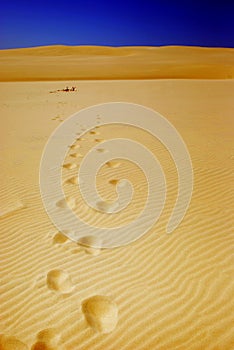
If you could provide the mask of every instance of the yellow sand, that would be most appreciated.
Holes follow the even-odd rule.
[[[0,81],[28,81],[41,80],[45,81],[56,80],[97,79],[153,79],[157,78],[164,79],[178,78],[191,79],[225,79],[234,77],[234,49],[224,48],[179,47],[175,46],[163,47],[119,47],[121,48],[82,46],[77,47],[59,46],[54,46],[50,47],[39,47],[23,49],[0,50]]]
[[[0,307],[0,349],[25,349],[25,344],[29,349],[104,350],[129,349],[140,350],[204,350],[230,350],[234,348],[234,308],[233,237],[234,217],[233,169],[234,153],[233,140],[234,80],[225,78],[228,66],[212,59],[217,54],[223,62],[233,55],[233,50],[215,48],[210,57],[219,68],[214,67],[209,71],[212,79],[191,79],[197,71],[202,73],[195,78],[203,78],[203,67],[186,64],[187,79],[175,79],[177,75],[168,76],[168,67],[160,65],[160,76],[169,79],[89,81],[48,81],[52,78],[63,79],[67,74],[60,70],[62,60],[65,67],[67,48],[59,47],[54,49],[53,56],[47,57],[48,48],[0,53],[0,61],[6,64],[1,68],[0,79],[12,81],[0,83],[1,142],[1,173],[0,190],[1,196],[0,239],[1,264]],[[170,236],[164,232],[176,198],[177,184],[176,169],[166,149],[150,135],[123,126],[97,128],[97,133],[87,133],[79,143],[71,149],[71,154],[80,153],[79,157],[67,155],[66,164],[78,164],[89,149],[102,140],[115,136],[131,137],[147,146],[158,158],[164,170],[167,181],[167,202],[160,219],[148,233],[133,244],[112,250],[101,250],[94,254],[85,247],[65,239],[56,229],[48,217],[42,203],[39,187],[39,164],[46,141],[55,128],[69,116],[85,107],[109,101],[123,101],[137,103],[154,109],[166,117],[178,130],[186,143],[192,159],[194,171],[194,190],[191,205],[181,225]],[[96,182],[101,195],[109,201],[116,199],[115,185],[124,177],[132,182],[134,189],[133,203],[127,208],[127,212],[115,214],[114,218],[87,210],[79,195],[74,177],[78,168],[63,168],[64,190],[75,212],[91,223],[101,226],[113,227],[134,220],[143,207],[146,199],[146,184],[144,174],[133,164],[125,160],[103,166]],[[201,49],[177,48],[155,49],[163,62],[167,61],[172,73],[180,59],[182,50],[190,53],[190,60],[200,60],[202,66],[204,57]],[[103,77],[111,68],[104,65],[105,60],[118,59],[117,54],[109,57],[109,49],[104,49],[97,60],[95,49],[86,49],[83,56],[87,55],[99,79],[103,68]],[[13,82],[24,76],[24,80],[37,78],[42,71],[47,75],[51,67],[43,68],[47,61],[43,61],[39,70],[40,62],[33,55],[38,50],[53,62],[58,62],[58,66],[53,69],[46,82]],[[95,318],[88,322],[82,306],[89,300],[94,300]],[[28,67],[28,77],[20,65],[26,53],[31,54],[32,65]],[[49,93],[68,86],[77,86],[78,92]],[[68,75],[76,78],[78,69],[71,64]],[[130,50],[144,56],[144,50],[135,48]],[[139,72],[136,67],[130,71],[139,79]],[[77,47],[70,52],[74,64]],[[204,68],[209,62],[208,55],[204,62]]]

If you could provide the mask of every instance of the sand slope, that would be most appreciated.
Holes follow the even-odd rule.
[[[148,349],[177,350],[229,350],[234,348],[234,325],[233,220],[234,195],[233,190],[233,102],[234,80],[179,80],[66,82],[0,83],[0,111],[2,120],[1,151],[2,157],[0,191],[1,196],[0,241],[1,260],[0,311],[0,333],[15,337],[30,349],[35,344],[34,349],[42,349],[93,350],[144,350]],[[176,170],[165,148],[149,135],[138,134],[134,130],[99,128],[97,134],[87,134],[78,149],[71,150],[82,155],[95,143],[94,139],[104,139],[121,134],[137,139],[145,144],[159,159],[166,175],[168,192],[166,207],[159,221],[148,234],[129,246],[112,250],[101,251],[96,256],[61,236],[50,221],[43,207],[39,190],[39,162],[47,139],[56,126],[73,113],[87,106],[110,101],[124,101],[138,103],[155,109],[171,121],[184,138],[192,158],[195,179],[193,198],[188,212],[179,228],[171,235],[165,234],[165,227],[176,198]],[[145,197],[145,181],[138,169],[132,164],[121,162],[118,167],[103,167],[97,183],[102,194],[110,199],[115,197],[113,181],[127,176],[135,187],[134,206],[129,208],[129,215],[120,217],[123,224],[141,210]],[[82,303],[94,295],[102,295],[112,300],[106,307],[106,312],[111,318],[114,329],[111,333],[103,334],[94,331],[86,321],[82,309]],[[102,218],[84,210],[81,204],[78,211],[87,220],[102,224]],[[61,89],[66,85],[78,85],[78,92],[49,94],[51,90]],[[67,195],[74,195],[74,180],[63,185]],[[97,311],[97,324],[106,329],[101,311]],[[74,169],[64,169],[66,179],[72,179]],[[69,162],[79,164],[80,158],[68,156]],[[111,219],[108,224],[112,225],[116,222]]]
[[[178,47],[152,48],[126,48],[70,47],[56,46],[27,49],[0,51],[0,113],[1,117],[0,240],[0,349],[67,350],[228,350],[234,349],[234,267],[233,254],[234,204],[233,171],[234,151],[233,132],[234,88],[233,71],[233,49],[214,49]],[[63,188],[69,204],[78,215],[91,224],[98,226],[115,227],[135,220],[145,204],[147,184],[143,173],[132,162],[121,160],[103,166],[97,179],[97,187],[103,199],[112,200],[116,199],[115,185],[122,178],[128,178],[134,187],[133,200],[126,210],[114,215],[100,214],[88,208],[83,201],[77,187],[77,170],[82,159],[92,147],[110,138],[128,137],[145,145],[159,160],[167,179],[167,198],[164,210],[158,222],[145,236],[128,246],[110,250],[94,250],[70,241],[56,229],[48,217],[42,203],[39,186],[39,166],[44,147],[53,130],[72,114],[86,107],[111,101],[123,101],[141,104],[154,109],[166,117],[176,128],[184,139],[191,156],[194,172],[194,190],[191,205],[182,223],[172,235],[166,235],[165,229],[177,196],[177,178],[176,169],[168,152],[153,136],[132,127],[114,126],[102,126],[84,135],[83,140],[77,140],[66,156],[63,169]],[[77,86],[77,91],[69,92],[58,91],[67,86]],[[55,202],[62,210],[64,202]],[[97,124],[103,121],[98,115]],[[147,76],[150,80],[138,80]]]
[[[207,48],[195,47],[119,47],[121,48],[80,46],[76,47],[60,46],[53,46],[51,47],[39,47],[23,49],[0,50],[0,81],[26,81],[41,80],[45,81],[54,80],[99,79],[172,79],[176,78],[193,79],[229,79],[234,77],[234,49]]]

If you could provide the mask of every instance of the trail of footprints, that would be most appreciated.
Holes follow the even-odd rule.
[[[101,251],[102,242],[100,238],[93,236],[87,236],[79,239],[78,244],[87,254],[94,255],[99,255]]]
[[[70,146],[69,147],[71,152],[73,152],[69,154],[69,158],[70,157],[74,159],[79,159],[83,157],[82,152],[81,154],[78,150],[80,149],[81,145],[77,142],[84,141],[85,141],[85,138],[79,137],[76,139],[76,143],[75,143]],[[70,161],[70,162],[63,164],[63,168],[70,170],[79,168],[79,166],[77,163]],[[100,134],[99,132],[95,130],[96,128],[88,132],[92,135],[96,135]],[[104,139],[99,139],[95,138],[94,141],[98,143],[104,141]],[[99,152],[104,152],[107,150],[103,149],[100,149]],[[73,182],[71,180],[70,183],[74,184],[78,184]],[[67,180],[67,183],[69,183],[69,180]]]
[[[62,116],[59,114],[58,115],[50,119],[52,120],[59,121],[59,122],[63,122]]]
[[[68,156],[74,159],[82,158],[83,154],[77,151],[82,147],[78,142],[86,140],[83,138],[79,137],[75,140],[78,141],[70,146],[69,147],[71,152]],[[56,203],[56,207],[63,209],[70,207],[73,211],[76,207],[76,203],[75,199],[71,197],[67,197],[66,199],[61,199]],[[110,203],[105,201],[101,201],[96,203],[97,211],[104,211],[110,214],[116,207],[116,203]],[[102,138],[96,138],[96,135],[100,135],[100,132],[96,129],[100,126],[96,126],[95,128],[89,131],[89,135],[95,135],[94,142],[99,143],[106,141]],[[72,162],[68,162],[62,165],[64,169],[71,170],[80,168],[78,163]],[[78,176],[73,176],[65,181],[64,184],[69,184],[76,185],[81,184],[82,180],[78,180]],[[117,160],[106,161],[106,166],[113,169],[118,168],[121,164],[121,162]],[[104,148],[101,147],[96,149],[98,153],[102,153],[109,152]],[[117,181],[119,180],[113,179],[109,181],[110,184],[115,185],[119,182]],[[100,122],[100,116],[96,119]]]
[[[114,300],[111,297],[103,295],[94,295],[82,301],[81,310],[82,311],[84,320],[87,326],[92,328],[96,332],[104,334],[112,332],[115,328],[118,322],[118,307]],[[75,286],[68,272],[61,269],[56,269],[48,271],[46,278],[46,285],[51,292],[68,295],[72,293],[75,289]],[[59,331],[53,328],[49,328],[42,330],[38,333],[34,342],[30,349],[33,350],[66,350],[62,347],[61,340],[61,335]],[[80,239],[77,245],[88,254],[94,255],[94,256],[99,254],[101,250],[101,240],[93,236],[87,236]],[[14,336],[4,334],[0,334],[0,350],[29,350],[28,346]],[[62,245],[69,241],[67,237],[58,231],[53,237],[53,244]]]
[[[88,327],[89,326],[94,330],[101,333],[108,333],[114,330],[118,321],[118,308],[115,302],[110,297],[101,295],[95,295],[83,301],[81,308]],[[69,275],[68,275],[66,271],[60,270],[52,270],[47,275],[47,285],[50,290],[61,293],[70,293],[74,290],[74,286]],[[100,254],[102,247],[102,242],[98,237],[92,236],[81,237],[76,246],[87,254],[95,256]],[[54,235],[53,240],[53,244],[63,245],[70,241],[60,232]],[[70,150],[74,153],[70,153],[69,156],[74,159],[83,157],[79,150],[81,146],[77,143],[70,146]],[[75,206],[75,200],[67,196],[66,200],[62,200],[56,203],[57,207],[63,208],[69,205],[71,208]],[[94,142],[99,143],[105,140],[101,138],[96,138],[96,135],[100,134],[96,129],[89,132],[91,135],[95,135]],[[105,164],[111,168],[116,168],[120,166],[120,161],[110,161]],[[68,170],[78,168],[76,163],[70,162],[62,166]],[[64,182],[66,183],[76,185],[78,184],[78,176],[74,176]],[[110,184],[114,185],[118,184],[118,180],[114,179],[110,180]],[[103,153],[108,151],[100,147],[96,152]],[[77,142],[84,140],[84,139],[78,137]],[[37,350],[37,348],[32,349]]]
[[[84,300],[81,305],[81,310],[87,325],[97,332],[105,334],[113,331],[118,323],[118,307],[114,300],[108,296],[100,295],[94,295]],[[66,271],[60,269],[56,269],[48,272],[46,279],[47,287],[54,292],[64,294],[69,294],[74,291],[75,287],[70,276]],[[98,237],[92,236],[81,237],[77,244],[83,251],[94,256],[98,255],[101,251],[102,242]],[[53,244],[57,244],[62,245],[67,243],[68,238],[58,231],[53,237]],[[46,347],[43,348],[38,345],[45,337],[45,333],[40,332],[38,337],[38,341],[31,350],[47,349],[53,349],[53,347],[48,348]]]
[[[118,308],[116,303],[110,297],[102,295],[95,295],[82,301],[81,310],[86,324],[95,331],[103,334],[112,332],[116,327],[118,320]],[[55,269],[48,272],[46,278],[46,285],[52,292],[69,295],[76,289],[68,272],[61,269]],[[37,335],[34,343],[31,347],[31,350],[57,350],[62,349],[60,342],[60,334],[58,330],[51,328],[40,331]],[[95,256],[100,254],[102,244],[101,240],[94,236],[87,236],[80,239],[76,245],[78,249],[90,255]],[[28,346],[12,335],[0,334],[0,350],[29,350]],[[75,198],[69,197],[58,201],[56,204],[57,208],[63,209],[69,207],[74,210],[76,203]],[[52,243],[55,245],[65,245],[70,241],[66,236],[59,232],[53,236]],[[72,152],[69,156],[74,159],[81,158],[82,154],[78,151],[80,147],[79,143],[75,143],[69,147]],[[89,132],[91,135],[95,135],[94,142],[97,143],[105,141],[101,138],[95,138],[101,133],[96,130],[99,126]],[[69,162],[63,165],[63,168],[69,170],[78,168],[78,164],[73,162]],[[120,162],[116,161],[110,161],[105,164],[111,168],[116,168],[120,166]],[[64,182],[74,185],[78,185],[78,177],[74,176]],[[118,184],[118,180],[114,179],[109,181],[110,184],[114,185]],[[100,147],[96,152],[103,153],[108,151]],[[52,119],[62,121],[60,115]],[[83,138],[77,138],[78,142],[84,140]]]
[[[37,334],[36,340],[34,344],[32,345],[31,350],[58,350],[62,349],[62,348],[59,343],[60,343],[60,334],[57,330],[52,328],[48,328],[41,331]],[[0,349],[3,350],[28,350],[28,346],[15,337],[2,334],[0,336]]]
[[[80,238],[77,243],[70,241],[66,236],[59,232],[53,236],[52,243],[55,245],[66,245],[66,244],[73,248],[73,250],[68,249],[73,253],[82,252],[80,251],[87,253],[85,254],[96,256],[100,254],[102,249],[102,240],[99,238],[95,236],[89,235],[91,236],[85,236]],[[77,249],[74,249],[74,245],[75,247]]]

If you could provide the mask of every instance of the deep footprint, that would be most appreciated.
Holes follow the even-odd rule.
[[[85,141],[85,138],[79,137],[75,140],[80,141]]]
[[[121,164],[121,162],[117,161],[109,161],[105,164],[109,167],[112,168],[116,168],[120,166]]]
[[[82,311],[89,326],[95,330],[101,333],[108,333],[112,332],[115,328],[117,324],[118,320],[118,308],[115,302],[109,297],[105,296],[98,295],[89,298],[83,301],[82,306]]]
[[[86,236],[81,238],[80,238],[78,242],[78,245],[82,247],[82,248],[87,254],[94,255],[94,256],[100,254],[101,249],[102,245],[102,242],[100,238],[93,236]]]
[[[65,243],[68,239],[66,236],[59,232],[55,234],[53,238],[53,244],[61,244]]]
[[[35,344],[33,345],[32,350],[43,350],[41,349],[48,350],[59,349],[58,345],[60,340],[61,336],[59,332],[52,328],[48,328],[41,331],[37,334],[37,340]]]
[[[66,181],[65,183],[76,185],[78,185],[78,177],[76,176],[74,177],[73,177],[67,180]]]
[[[91,135],[101,134],[97,131],[93,130],[92,130],[89,132]]]
[[[109,181],[110,184],[115,185],[120,181],[116,179],[113,179]]]
[[[66,163],[68,164],[64,164],[63,167],[63,168],[71,170],[70,169],[78,168],[76,167],[78,166],[74,163]]]
[[[72,149],[72,150],[80,148],[80,145],[76,144],[72,145],[71,144],[70,149]]]
[[[77,158],[82,157],[82,154],[78,153],[73,153],[69,155],[71,156],[69,157]]]
[[[98,143],[101,142],[105,141],[105,140],[100,138],[96,138],[94,141]]]
[[[59,208],[63,209],[68,208],[75,209],[76,207],[76,202],[75,198],[71,197],[67,197],[66,199],[62,199],[57,202],[56,205]]]
[[[31,347],[31,350],[59,350],[59,347],[55,346],[55,347],[48,344],[44,342],[38,341]]]
[[[48,272],[47,277],[47,284],[48,288],[54,291],[62,293],[71,293],[74,288],[74,287],[69,274],[65,271],[64,270],[56,269],[57,270],[52,270]]]

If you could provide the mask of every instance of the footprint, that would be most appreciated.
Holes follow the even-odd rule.
[[[47,284],[48,288],[54,291],[62,293],[71,293],[74,288],[73,284],[69,275],[67,272],[59,269],[55,269],[48,272],[47,277]]]
[[[96,135],[100,134],[98,131],[92,130],[89,132],[91,135],[95,135],[98,134]]]
[[[0,334],[0,349],[3,350],[28,350],[28,349],[27,345],[26,345],[20,341],[16,338],[12,336],[8,336],[3,334]]]
[[[75,140],[80,141],[85,141],[85,138],[79,137]]]
[[[62,208],[67,208],[68,207],[67,202],[65,199],[61,199],[63,200],[59,200],[56,204],[57,207]]]
[[[77,158],[82,157],[82,154],[78,153],[73,153],[69,155],[72,156],[70,157]]]
[[[73,150],[76,149],[80,148],[80,145],[76,144],[72,145],[68,147]]]
[[[76,199],[73,197],[69,197],[71,196],[67,197],[67,202],[70,208],[73,210],[76,208]]]
[[[109,161],[105,164],[109,167],[112,168],[118,168],[121,164],[121,162],[117,161]]]
[[[96,203],[97,210],[102,212],[109,213],[113,213],[114,210],[118,207],[118,203],[116,202],[114,202],[100,201]]]
[[[87,299],[82,302],[82,311],[89,326],[95,330],[101,333],[109,333],[113,331],[117,324],[118,320],[118,308],[115,302],[109,297],[105,296],[97,295]]]
[[[97,123],[100,124],[101,120],[101,118],[99,114],[96,116]]]
[[[50,119],[53,120],[57,120],[61,117],[59,116],[60,115],[56,116]]]
[[[63,165],[63,168],[69,169],[73,169],[77,167],[78,166],[74,163],[67,163]]]
[[[51,346],[51,345],[44,342],[38,341],[31,347],[31,350],[58,350],[61,348],[57,346],[58,345],[54,346]]]
[[[70,196],[65,199],[63,199],[59,200],[56,204],[57,207],[63,209],[67,208],[71,208],[72,210],[76,208],[76,199],[72,197],[71,198]]]
[[[96,149],[97,152],[102,153],[106,153],[107,151],[107,150],[103,148],[100,148]]]
[[[120,181],[116,179],[113,179],[109,181],[110,184],[115,185]]]
[[[39,342],[37,342],[34,344],[33,345],[31,348],[31,350],[55,350],[55,348],[47,345],[46,343],[38,341]]]
[[[99,138],[95,138],[94,141],[98,143],[101,142],[106,141],[103,139]]]
[[[60,341],[61,337],[60,333],[55,329],[51,328],[48,328],[41,331],[37,334],[37,340],[35,344],[33,345],[32,349],[35,350],[43,349],[47,350],[58,349],[58,345]]]
[[[65,243],[68,239],[67,237],[60,232],[59,232],[55,234],[53,238],[53,244],[61,244]]]
[[[101,249],[102,245],[102,240],[99,238],[95,236],[86,236],[81,238],[80,238],[78,242],[78,245],[81,246],[86,253],[89,254],[96,256],[96,255],[100,254]]]
[[[74,185],[78,185],[78,177],[76,176],[73,177],[67,180],[66,181],[65,183],[73,184]]]

